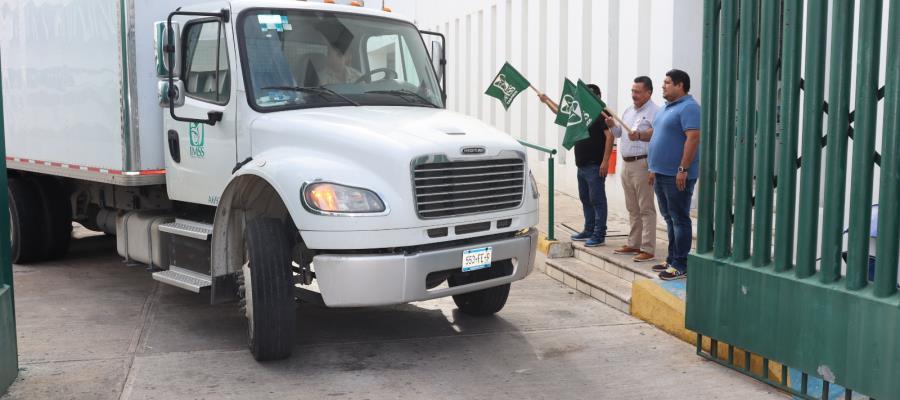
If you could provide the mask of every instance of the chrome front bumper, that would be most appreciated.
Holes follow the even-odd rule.
[[[426,300],[470,292],[501,285],[525,278],[533,270],[537,239],[537,229],[531,228],[525,233],[514,237],[471,243],[465,245],[409,254],[373,255],[318,255],[313,258],[313,263],[319,288],[326,305],[330,307],[353,307],[387,305]],[[492,261],[513,260],[513,271],[511,275],[451,288],[436,288],[429,291],[426,287],[426,277],[433,272],[461,268],[463,250],[492,246]]]

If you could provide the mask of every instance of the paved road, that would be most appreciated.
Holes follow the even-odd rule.
[[[76,240],[71,255],[64,261],[14,267],[21,373],[5,399],[468,399],[479,398],[504,399],[757,399],[785,397],[767,386],[698,358],[691,346],[555,282],[539,272],[516,284],[506,308],[495,318],[476,318],[458,314],[450,299],[374,309],[326,309],[302,304],[298,310],[298,334],[293,358],[279,362],[257,364],[245,348],[244,325],[235,305],[209,306],[201,296],[152,281],[144,268],[125,266],[116,254],[114,237],[94,236]]]

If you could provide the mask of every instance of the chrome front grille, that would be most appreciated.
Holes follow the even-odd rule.
[[[423,219],[450,217],[509,209],[519,207],[522,203],[526,179],[525,162],[518,158],[505,158],[473,161],[437,162],[415,165],[413,173],[417,213]]]

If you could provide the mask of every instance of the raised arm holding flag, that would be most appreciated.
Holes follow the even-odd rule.
[[[623,123],[615,113],[608,112],[606,104],[591,92],[580,79],[577,86],[566,78],[559,105],[555,104],[541,91],[533,87],[525,77],[510,64],[506,61],[484,93],[499,100],[507,111],[515,98],[530,87],[546,105],[557,115],[554,123],[567,128],[562,145],[567,149],[571,149],[577,141],[587,138],[589,134],[588,129],[595,120],[603,113],[617,121],[631,134],[630,128]]]
[[[501,104],[508,110],[515,98],[530,87],[543,100],[545,96],[542,91],[536,88],[517,70],[510,64],[507,61],[492,81],[491,85],[486,89],[485,94],[500,100]],[[554,113],[556,113],[556,105],[549,101],[544,101],[548,106],[553,107]]]

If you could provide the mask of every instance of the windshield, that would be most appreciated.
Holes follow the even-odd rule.
[[[331,12],[296,10],[250,10],[242,16],[239,32],[249,97],[255,108],[264,111],[309,107],[373,105],[443,107],[440,88],[418,31],[410,24],[381,18]]]

